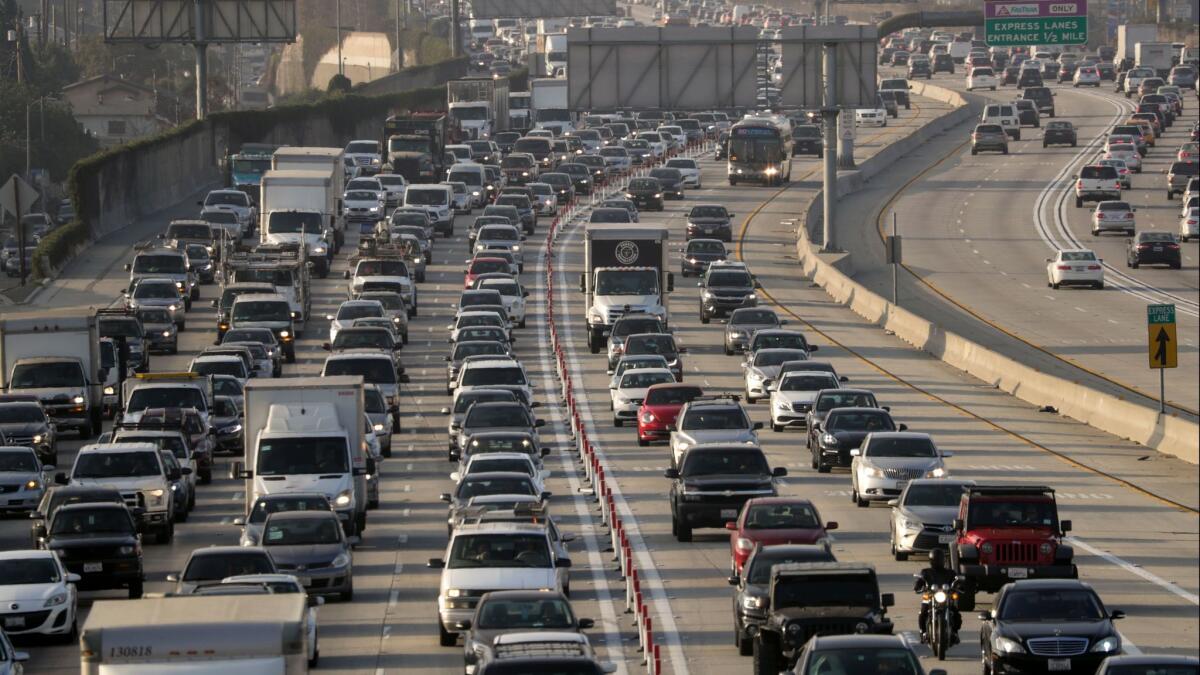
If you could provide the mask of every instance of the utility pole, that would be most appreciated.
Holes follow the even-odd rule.
[[[401,4],[404,0],[396,0],[395,13],[395,36],[394,43],[396,55],[395,62],[397,71],[401,70],[402,52],[400,43],[401,29]]]
[[[208,71],[206,35],[204,29],[205,8],[206,10],[207,0],[195,0],[195,26],[196,38],[194,43],[195,53],[195,66],[196,118],[203,121],[208,113],[207,88]]]
[[[344,76],[344,68],[342,54],[342,41],[341,18],[341,0],[336,0],[336,27],[337,49],[338,69],[339,75]]]
[[[462,55],[461,40],[461,30],[460,23],[461,19],[460,4],[460,0],[450,0],[450,15],[449,38],[451,54],[452,57],[458,57]]]
[[[823,44],[824,96],[824,105],[821,111],[824,124],[823,203],[823,252],[837,251],[836,236],[836,222],[838,134],[838,114],[836,92],[836,43],[828,42]]]

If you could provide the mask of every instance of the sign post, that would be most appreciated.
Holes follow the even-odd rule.
[[[1165,382],[1164,369],[1178,367],[1177,355],[1176,310],[1175,304],[1156,304],[1147,306],[1147,327],[1149,367],[1159,371],[1160,381],[1160,413],[1165,413]]]
[[[1069,45],[1086,45],[1088,35],[1087,0],[987,0],[985,4],[985,43],[990,46]]]
[[[0,188],[0,216],[5,212],[13,214],[17,224],[16,230],[19,264],[20,285],[24,286],[28,275],[25,252],[28,244],[27,239],[26,224],[21,219],[32,210],[32,206],[40,195],[35,189],[15,174]]]

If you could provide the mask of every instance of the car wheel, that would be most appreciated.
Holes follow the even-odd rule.
[[[702,313],[700,315],[700,322],[703,324],[709,324],[711,320],[711,318]]]
[[[783,426],[772,422],[771,425],[772,431],[777,432],[781,432],[785,429],[784,428]]]
[[[733,351],[730,348],[728,344],[724,344],[724,351],[725,355],[730,356],[728,355],[733,355]]]
[[[623,427],[623,420],[615,417],[613,419],[613,426],[616,427]]]
[[[638,446],[641,447],[647,447],[649,444],[649,442],[639,436],[637,440]]]
[[[455,645],[457,640],[457,634],[455,633],[446,631],[441,622],[438,618],[439,642],[440,646],[447,647],[451,647]]]
[[[1095,290],[1102,290],[1106,287],[1105,286],[1104,282],[1099,282],[1094,285]]]
[[[131,582],[128,589],[128,599],[140,599],[143,594],[143,580],[136,580],[138,581]]]
[[[891,544],[891,550],[894,560],[899,561],[906,561],[908,558],[908,554],[899,550],[896,546],[894,540]]]
[[[1099,236],[1100,234],[1100,230],[1096,229],[1092,229],[1091,234],[1094,236]]]
[[[1059,283],[1053,282],[1051,282],[1050,287],[1051,285],[1051,288],[1056,290],[1060,287]]]
[[[1084,203],[1082,198],[1078,197],[1076,197],[1076,208],[1082,208]]]
[[[677,522],[674,527],[677,541],[684,543],[692,541],[692,527],[681,522]]]

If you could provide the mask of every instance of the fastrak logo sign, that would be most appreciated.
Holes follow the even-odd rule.
[[[996,16],[1001,17],[1033,17],[1040,16],[1040,9],[1038,4],[999,4],[996,8]]]

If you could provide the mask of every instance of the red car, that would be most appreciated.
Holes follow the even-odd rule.
[[[468,267],[465,272],[464,289],[471,289],[474,281],[476,277],[483,274],[497,273],[511,274],[511,269],[508,262],[501,258],[479,257],[471,260]]]
[[[654,384],[648,388],[644,399],[637,413],[637,434],[639,446],[647,446],[651,442],[669,440],[671,429],[682,406],[704,393],[697,385],[677,383]]]
[[[798,544],[816,544],[825,543],[828,531],[837,529],[838,524],[832,521],[822,524],[818,511],[810,500],[792,497],[764,497],[752,499],[746,502],[737,521],[727,523],[725,528],[731,531],[730,540],[733,574],[740,575],[745,562],[757,545]]]

